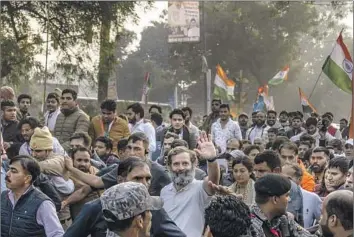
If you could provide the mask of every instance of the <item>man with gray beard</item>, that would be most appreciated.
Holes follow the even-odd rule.
[[[171,174],[172,182],[161,190],[161,197],[164,202],[164,208],[170,217],[183,232],[189,237],[201,236],[204,228],[204,212],[211,199],[211,197],[215,192],[213,183],[214,184],[218,185],[220,178],[219,164],[216,161],[216,151],[210,136],[207,136],[205,132],[202,132],[199,139],[198,148],[194,152],[184,147],[176,147],[169,152],[167,162],[167,166]],[[208,166],[208,176],[203,180],[197,180],[194,178],[197,161],[197,156],[195,152],[203,159],[207,160]]]

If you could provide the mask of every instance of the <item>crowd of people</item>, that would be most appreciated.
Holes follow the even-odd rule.
[[[128,106],[125,111],[118,111],[115,100],[104,100],[100,106],[101,113],[91,118],[77,104],[77,92],[72,89],[57,90],[48,94],[46,101],[46,112],[42,118],[30,115],[32,100],[31,95],[21,94],[16,98],[12,88],[5,86],[0,89],[1,109],[1,237],[87,237],[145,237],[239,237],[353,237],[353,173],[354,141],[349,136],[348,120],[341,119],[339,129],[333,124],[335,117],[331,113],[305,115],[299,112],[254,111],[250,117],[245,112],[232,119],[229,106],[217,98],[212,101],[212,113],[204,117],[202,124],[193,124],[193,110],[188,107],[173,109],[169,114],[169,121],[164,121],[162,108],[153,104],[146,112],[141,104],[135,103]]]

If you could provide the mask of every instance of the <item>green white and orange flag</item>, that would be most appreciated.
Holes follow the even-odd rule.
[[[303,113],[311,114],[313,112],[317,112],[315,108],[309,101],[307,97],[304,93],[300,87],[299,90],[299,94],[302,107],[303,111]]]
[[[214,84],[214,88],[213,95],[214,93],[214,98],[217,98],[228,101],[236,99],[234,97],[234,88],[236,84],[235,82],[228,78],[226,74],[220,65],[217,65],[216,70],[216,72]]]
[[[288,79],[289,66],[285,66],[282,70],[277,73],[268,83],[270,85],[274,85],[272,86],[278,85],[282,83],[286,80]]]
[[[346,46],[343,41],[342,34],[341,32],[336,40],[336,44],[334,47],[333,51],[327,58],[323,66],[322,65],[322,70],[335,85],[344,91],[351,94],[352,92],[352,82],[353,62],[349,52]]]

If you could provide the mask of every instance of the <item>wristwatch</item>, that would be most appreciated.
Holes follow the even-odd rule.
[[[215,161],[216,161],[217,157],[215,157],[215,158],[207,160],[207,161],[211,163]]]

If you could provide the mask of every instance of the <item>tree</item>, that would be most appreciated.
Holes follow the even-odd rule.
[[[122,25],[128,16],[135,21],[139,18],[134,11],[134,7],[140,3],[132,2],[86,1],[68,2],[63,1],[55,2],[42,2],[32,1],[24,2],[10,1],[1,3],[1,19],[4,24],[6,30],[1,31],[1,36],[8,40],[4,42],[12,42],[13,47],[8,51],[18,48],[25,57],[27,68],[31,68],[34,64],[34,56],[37,52],[27,45],[31,45],[36,48],[41,48],[43,53],[43,40],[39,40],[43,31],[49,31],[51,46],[54,51],[58,53],[58,57],[56,62],[54,71],[61,72],[69,80],[80,80],[84,79],[94,82],[96,77],[94,74],[97,72],[98,89],[98,101],[103,100],[107,95],[108,78],[117,62],[114,53],[121,34],[124,31]],[[23,65],[23,61],[15,60],[10,54],[3,58],[0,65],[4,64],[2,78],[6,76],[8,81],[16,84],[19,80],[13,80],[11,75],[18,75],[19,78],[26,73],[25,69],[19,72],[15,70],[17,65]],[[93,46],[99,48],[99,59],[97,63],[91,60]],[[30,25],[30,20],[34,20],[39,26],[40,32],[36,34],[31,33],[32,29]],[[148,8],[151,3],[147,3]]]

